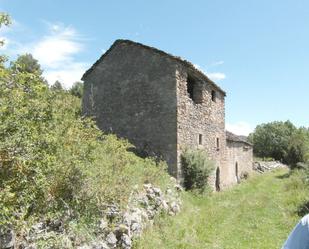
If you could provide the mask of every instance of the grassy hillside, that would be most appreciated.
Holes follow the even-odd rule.
[[[227,191],[219,193],[216,193],[209,197],[194,196],[189,193],[184,193],[183,196],[184,207],[181,214],[175,217],[165,217],[158,220],[155,226],[146,232],[141,240],[137,242],[135,248],[180,248],[239,249],[273,249],[281,247],[288,234],[295,224],[299,219],[298,213],[300,208],[308,199],[308,190],[304,185],[298,172],[289,176],[287,170],[280,170],[263,175],[258,175],[253,177],[246,182]]]

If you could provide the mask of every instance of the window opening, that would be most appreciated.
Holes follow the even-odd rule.
[[[203,142],[202,139],[203,141],[202,134],[199,134],[199,145],[202,145]]]
[[[213,102],[216,102],[216,91],[212,90],[211,93],[211,98]]]
[[[189,95],[189,96],[193,101],[196,104],[201,104],[203,99],[202,92],[202,88],[196,81],[192,76],[188,75],[187,82],[187,91]]]

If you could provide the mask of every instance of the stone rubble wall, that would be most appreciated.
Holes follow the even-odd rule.
[[[216,168],[219,167],[222,175],[222,180],[224,183],[226,173],[225,160],[226,162],[225,155],[226,139],[225,132],[225,107],[224,94],[218,90],[211,84],[201,79],[192,72],[188,72],[186,68],[181,65],[179,65],[176,72],[177,90],[177,151],[178,173],[178,179],[182,179],[181,155],[186,148],[191,148],[205,149],[209,156],[216,164]],[[187,82],[188,74],[195,78],[196,82],[202,93],[202,103],[196,104],[189,96],[187,89]],[[212,90],[216,90],[216,102],[212,101],[211,94]],[[202,134],[202,144],[199,144],[199,134]],[[214,189],[214,177],[212,177],[211,185]],[[219,150],[217,147],[217,137],[219,140]]]
[[[67,246],[62,248],[93,249],[110,249],[115,248],[130,249],[132,246],[132,241],[140,236],[145,228],[152,225],[156,216],[163,213],[170,215],[175,215],[180,212],[181,204],[180,194],[182,187],[176,183],[176,179],[172,178],[173,184],[164,191],[150,184],[144,184],[143,191],[139,192],[137,189],[131,193],[128,206],[124,211],[121,211],[117,205],[109,205],[103,213],[101,218],[98,222],[96,230],[96,239],[86,243],[79,244],[78,240],[71,231],[64,230],[64,223],[60,220],[51,221],[47,223],[45,221],[34,224],[21,241],[20,237],[17,241],[15,233],[12,229],[6,228],[0,228],[0,249],[11,249],[15,248],[30,249],[39,249],[38,245],[39,241],[46,240],[52,237],[59,237],[66,241]],[[49,249],[55,249],[52,245]]]
[[[258,172],[261,173],[262,173],[279,168],[287,168],[288,166],[284,164],[283,164],[279,161],[257,161],[253,163],[253,169]]]
[[[248,176],[247,177],[252,173],[253,169],[253,147],[243,142],[227,141],[226,154],[227,158],[228,178],[227,185],[231,185],[239,183],[241,179],[242,178],[246,175]],[[236,164],[238,169],[238,171],[236,168]]]

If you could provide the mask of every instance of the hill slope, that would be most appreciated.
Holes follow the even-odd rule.
[[[172,218],[165,217],[159,219],[154,227],[150,228],[136,244],[135,248],[145,248],[149,249],[154,248],[188,248],[248,249],[271,249],[280,248],[282,244],[293,227],[299,219],[299,210],[304,203],[308,200],[308,190],[304,185],[298,172],[289,176],[287,170],[282,169],[277,171],[255,176],[242,184],[224,192],[214,194],[209,197],[198,197],[188,193],[183,193],[184,208],[180,215]]]

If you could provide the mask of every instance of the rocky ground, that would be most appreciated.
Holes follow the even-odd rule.
[[[256,171],[260,173],[264,173],[264,172],[280,168],[287,168],[288,166],[284,164],[283,164],[279,161],[257,161],[253,163],[253,169]]]
[[[67,231],[64,227],[63,221],[57,220],[48,222],[44,221],[37,223],[31,227],[26,235],[22,239],[18,238],[13,230],[7,227],[0,228],[0,249],[11,249],[15,248],[32,249],[40,248],[39,243],[52,237],[60,238],[68,244],[64,248],[93,249],[106,249],[117,248],[130,249],[134,238],[139,237],[147,226],[152,225],[154,218],[158,215],[164,213],[168,215],[175,215],[180,211],[181,203],[179,192],[183,190],[173,178],[174,184],[163,192],[161,189],[156,187],[151,184],[144,184],[143,191],[137,191],[138,187],[136,185],[136,190],[131,194],[129,203],[125,211],[121,211],[117,205],[109,205],[102,215],[97,226],[95,239],[86,243],[79,242],[70,231]],[[54,246],[43,248],[56,248]]]

